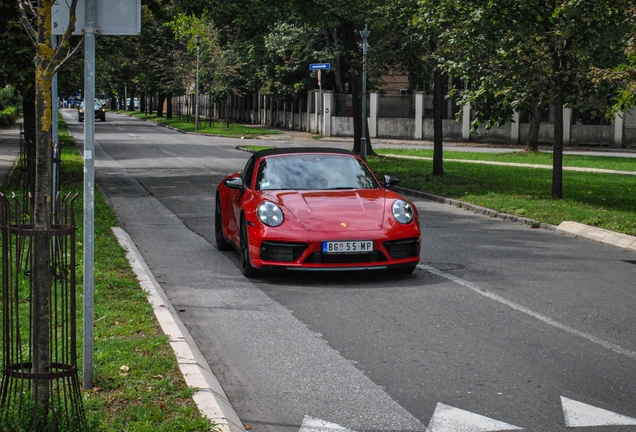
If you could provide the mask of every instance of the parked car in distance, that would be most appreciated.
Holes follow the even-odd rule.
[[[103,122],[106,120],[105,115],[105,108],[98,99],[94,99],[94,111],[95,119],[99,119]],[[85,115],[85,101],[82,101],[78,109],[78,121],[83,123]]]
[[[387,175],[381,184],[362,159],[346,150],[323,148],[280,148],[260,151],[251,156],[242,171],[225,177],[217,187],[215,214],[215,239],[217,248],[224,251],[233,247],[239,251],[241,272],[248,277],[258,275],[262,270],[276,268],[303,270],[359,270],[388,269],[407,274],[412,273],[419,262],[421,235],[417,209],[414,204],[388,188],[399,183],[396,178]]]

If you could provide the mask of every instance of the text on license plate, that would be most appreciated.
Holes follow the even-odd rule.
[[[365,253],[373,251],[373,241],[363,241],[322,241],[322,253]]]

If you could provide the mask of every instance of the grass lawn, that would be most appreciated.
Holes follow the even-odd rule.
[[[552,154],[547,152],[502,152],[498,153],[482,152],[469,152],[443,151],[444,160],[450,160],[454,159],[520,163],[525,164],[535,164],[552,166]],[[563,157],[563,166],[593,168],[636,172],[636,158],[613,156],[599,156],[571,155],[565,154]],[[433,158],[433,150],[423,149],[389,149],[381,148],[373,150],[380,154],[389,154],[424,157],[429,158]]]
[[[174,353],[154,316],[153,311],[122,250],[110,228],[118,225],[115,215],[106,204],[102,195],[96,189],[95,198],[95,270],[94,389],[83,392],[84,407],[87,413],[90,431],[111,432],[195,432],[217,430],[209,420],[202,417],[192,398],[193,390],[188,388],[178,367]],[[81,240],[83,236],[82,228],[83,160],[73,143],[60,115],[59,135],[62,146],[61,186],[63,195],[69,192],[80,194],[76,202],[77,228],[77,270],[78,304],[82,302],[82,279],[83,261]],[[79,367],[82,368],[82,335],[78,334]],[[3,187],[3,192],[10,195],[16,175]],[[81,333],[82,310],[79,306],[78,327]],[[20,189],[14,186],[18,195]]]
[[[400,178],[402,186],[450,198],[458,199],[498,211],[517,215],[552,224],[559,224],[564,221],[574,221],[636,236],[636,176],[615,174],[587,173],[563,171],[563,189],[564,199],[551,198],[552,171],[542,169],[453,162],[450,158],[444,161],[445,176],[432,177],[432,161],[396,159],[383,157],[370,157],[367,162],[377,174],[391,174]],[[605,157],[600,159],[607,169],[616,169],[614,165]],[[626,168],[630,161],[615,161]],[[585,156],[586,163],[593,162],[593,157]],[[600,163],[591,167],[601,167]]]
[[[281,134],[281,132],[263,128],[256,126],[248,126],[231,122],[228,128],[225,122],[221,122],[215,121],[210,127],[207,121],[200,120],[198,133],[227,137],[242,138],[257,138],[258,136],[272,134]],[[188,132],[195,132],[194,116],[177,118],[175,113],[173,119],[169,120],[164,117],[159,117],[155,114],[148,115],[138,111],[133,112],[120,110],[117,113],[134,115],[136,117],[172,127],[176,129]]]

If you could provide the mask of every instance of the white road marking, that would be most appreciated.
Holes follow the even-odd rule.
[[[440,403],[438,403],[428,427],[428,432],[479,432],[521,430],[522,428],[515,426],[483,416]]]
[[[310,417],[306,415],[304,418],[299,432],[356,432],[351,430],[330,422]]]
[[[569,333],[583,338],[602,347],[636,360],[636,352],[630,350],[592,335],[573,328],[519,304],[513,302],[493,293],[489,292],[475,284],[455,276],[438,270],[430,266],[420,264],[419,267],[433,274],[443,277],[467,288],[478,294],[505,305],[517,311],[528,315],[549,325]]]
[[[636,419],[596,407],[563,397],[561,397],[562,405],[565,419],[566,427],[587,427],[613,425],[621,426],[632,425],[636,425]]]

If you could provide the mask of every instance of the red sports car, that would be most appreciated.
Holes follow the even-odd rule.
[[[397,184],[398,180],[387,175],[382,185],[362,159],[345,150],[322,148],[282,148],[259,151],[250,157],[242,172],[229,175],[218,186],[216,195],[215,238],[218,250],[226,250],[233,246],[240,254],[241,272],[249,278],[268,268],[278,268],[312,270],[343,270],[392,269],[408,274],[413,272],[419,261],[421,236],[417,210],[413,204],[388,188]]]

